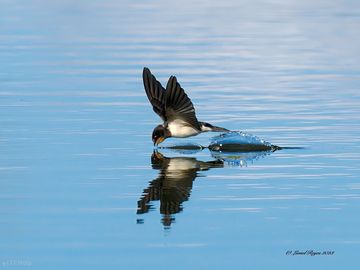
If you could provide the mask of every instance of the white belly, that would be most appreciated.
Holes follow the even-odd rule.
[[[184,172],[188,171],[192,169],[198,169],[199,166],[198,166],[197,162],[192,159],[185,158],[181,158],[177,157],[179,158],[172,158],[169,163],[167,168],[167,172],[170,173]]]
[[[199,131],[190,126],[185,122],[181,120],[177,120],[173,121],[168,124],[168,128],[173,138],[174,137],[182,138],[196,135],[200,133]]]

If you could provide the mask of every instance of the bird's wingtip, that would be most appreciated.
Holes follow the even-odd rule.
[[[143,70],[143,75],[147,74],[151,74],[150,69],[148,67],[144,67]]]
[[[149,69],[150,68],[145,67],[143,68],[143,72],[142,76],[143,74],[143,79],[144,81],[149,79],[151,76],[152,75]]]
[[[170,77],[167,84],[166,89],[170,89],[177,85],[177,80],[176,76],[173,75],[171,76]]]

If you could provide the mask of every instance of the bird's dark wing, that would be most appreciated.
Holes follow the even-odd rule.
[[[175,76],[171,76],[167,84],[165,95],[165,112],[168,123],[177,119],[181,119],[197,130],[201,130],[200,125],[196,117],[194,107],[189,97],[185,93],[184,89],[182,89]]]
[[[143,80],[145,91],[150,102],[153,107],[154,112],[158,114],[163,120],[164,121],[166,121],[165,106],[165,90],[159,81],[157,81],[154,75],[152,75],[149,69],[145,67],[143,70]]]

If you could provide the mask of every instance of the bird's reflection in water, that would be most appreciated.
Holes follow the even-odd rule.
[[[205,171],[214,168],[222,168],[226,165],[231,167],[233,166],[240,167],[247,166],[249,161],[252,162],[269,155],[277,150],[273,149],[268,151],[228,152],[210,151],[210,155],[214,159],[210,161],[200,161],[193,157],[166,157],[157,151],[153,153],[151,158],[152,168],[159,171],[158,177],[150,182],[148,187],[143,191],[143,195],[138,202],[138,207],[137,214],[143,214],[148,212],[154,208],[153,201],[160,201],[160,212],[162,215],[162,222],[165,228],[168,229],[175,220],[173,215],[182,211],[182,203],[189,199],[194,179],[199,176],[199,171]],[[170,150],[182,155],[193,154],[204,150],[204,148],[183,146],[167,147],[166,150]],[[139,219],[136,221],[141,224],[145,220]]]
[[[160,152],[154,152],[151,158],[152,168],[159,171],[158,177],[150,182],[148,187],[143,191],[143,195],[138,202],[138,207],[137,214],[143,214],[148,212],[153,209],[152,201],[160,201],[160,212],[162,215],[162,222],[165,228],[170,228],[171,224],[175,221],[173,215],[182,211],[182,203],[189,199],[194,180],[198,175],[198,171],[205,171],[214,168],[221,168],[224,166],[224,162],[220,160],[204,161],[200,161],[195,158],[189,157],[175,157],[171,158],[163,156]],[[138,219],[138,223],[143,223],[143,219]]]

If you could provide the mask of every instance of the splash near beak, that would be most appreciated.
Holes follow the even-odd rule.
[[[164,137],[159,137],[154,144],[154,146],[159,144],[163,142],[165,139]]]

